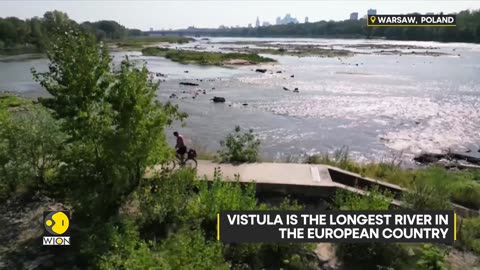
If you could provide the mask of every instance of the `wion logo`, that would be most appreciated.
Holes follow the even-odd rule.
[[[66,211],[45,211],[43,217],[43,223],[45,230],[45,234],[43,237],[43,245],[70,245],[70,236],[68,236],[69,220],[70,212]]]

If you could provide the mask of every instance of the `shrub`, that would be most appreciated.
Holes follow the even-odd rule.
[[[472,251],[478,254],[480,254],[480,217],[475,217],[477,218],[471,218],[463,219],[463,223],[459,235],[459,239],[460,241],[467,249]]]
[[[218,152],[222,162],[254,162],[258,161],[258,150],[260,142],[256,137],[251,129],[247,132],[242,132],[240,126],[236,126],[233,133],[227,135],[226,140],[219,143],[224,148]]]
[[[361,195],[353,193],[348,191],[342,190],[338,190],[335,195],[333,205],[336,208],[342,210],[387,210],[392,200],[392,195],[389,193],[383,193],[379,192],[377,188],[372,188],[374,189],[369,190],[367,195]]]
[[[401,246],[396,244],[378,243],[339,243],[336,249],[337,256],[346,269],[378,269],[378,267],[397,267],[401,265],[407,255],[405,250]],[[345,191],[338,191],[334,199],[334,206],[339,209],[344,210],[387,210],[393,197],[388,193],[382,193],[375,189],[372,189],[364,196]]]
[[[169,269],[173,270],[180,269],[194,270],[199,269],[230,269],[222,254],[222,244],[216,240],[210,241],[205,239],[201,230],[196,230],[182,229],[161,244],[158,249],[166,267],[158,269]]]
[[[23,188],[27,191],[45,190],[47,182],[52,181],[52,176],[56,173],[66,136],[60,129],[59,121],[54,120],[48,111],[40,106],[36,106],[31,105],[25,107],[25,111],[14,113],[5,114],[0,120],[0,125],[3,127],[0,131],[0,189],[3,190],[4,198],[14,191],[19,187]]]
[[[476,182],[470,181],[471,182],[461,181],[463,182],[458,182],[451,185],[451,198],[452,202],[471,208],[476,209],[480,209],[480,184]]]
[[[445,252],[443,252],[438,248],[434,246],[431,244],[425,244],[422,249],[422,253],[420,258],[417,263],[418,269],[421,270],[447,270],[447,268],[444,261],[445,256]]]
[[[452,207],[449,201],[449,194],[440,189],[436,188],[433,186],[420,182],[415,185],[414,188],[404,195],[404,201],[408,204],[410,208],[417,210],[442,210],[451,209]]]
[[[266,210],[267,206],[258,204],[255,196],[256,188],[255,184],[247,184],[243,186],[238,181],[223,181],[221,171],[215,170],[214,177],[212,184],[207,181],[197,181],[196,185],[197,185],[198,192],[195,200],[190,200],[188,206],[188,215],[189,219],[208,223],[212,226],[206,226],[206,228],[214,229],[217,215],[220,211],[231,210]]]

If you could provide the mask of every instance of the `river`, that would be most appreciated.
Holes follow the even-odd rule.
[[[247,46],[293,45],[297,44],[347,49],[358,54],[351,57],[304,57],[273,55],[263,55],[276,59],[279,63],[229,68],[178,64],[159,57],[145,57],[134,51],[112,53],[116,62],[126,55],[146,64],[150,71],[165,74],[158,90],[158,98],[163,101],[170,100],[190,115],[183,126],[176,125],[167,131],[177,130],[187,138],[187,142],[202,150],[214,151],[219,148],[219,142],[238,125],[244,128],[252,128],[262,141],[261,150],[263,159],[278,161],[297,158],[309,154],[332,152],[344,146],[348,147],[351,154],[356,160],[382,161],[401,156],[405,160],[411,160],[412,156],[423,151],[440,152],[450,149],[460,152],[471,151],[472,155],[479,155],[480,142],[480,45],[456,43],[411,42],[372,40],[239,38],[212,38],[178,46],[191,49],[224,51]],[[47,94],[32,79],[29,68],[46,69],[47,59],[26,59],[8,58],[0,61],[0,90],[9,90],[28,96],[42,96]],[[385,44],[389,46],[400,46],[396,53],[378,55],[379,47],[368,47],[372,45]],[[209,100],[214,96],[225,96],[227,103],[215,104]],[[421,55],[425,50],[446,53],[439,56]],[[182,81],[199,83],[198,87],[178,85]],[[255,68],[267,68],[267,73],[254,72]],[[200,89],[206,92],[193,98],[195,92]],[[291,90],[298,88],[300,92],[284,91],[284,87]],[[170,99],[171,94],[176,94],[177,99]]]

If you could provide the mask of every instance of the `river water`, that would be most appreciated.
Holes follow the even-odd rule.
[[[184,126],[176,125],[167,131],[177,130],[184,135],[189,143],[202,150],[216,151],[219,147],[219,142],[237,125],[246,128],[252,128],[262,141],[261,147],[262,157],[267,160],[285,160],[309,154],[332,152],[344,146],[348,147],[352,156],[358,160],[382,161],[401,156],[405,161],[421,151],[440,152],[450,149],[460,152],[471,150],[472,155],[479,155],[480,142],[480,45],[455,43],[408,42],[373,40],[216,38],[212,38],[179,46],[193,49],[222,51],[245,46],[268,46],[274,44],[294,45],[298,44],[336,48],[343,48],[359,53],[351,57],[333,58],[264,55],[276,59],[279,63],[229,68],[178,64],[162,58],[142,56],[140,52],[114,52],[115,61],[119,61],[125,55],[146,64],[150,71],[165,74],[158,90],[158,98],[163,101],[170,100],[190,115]],[[29,96],[42,96],[47,94],[31,79],[30,68],[46,69],[47,59],[20,59],[0,60],[0,90],[14,91]],[[370,44],[399,45],[402,52],[386,55],[371,53],[380,49],[366,46]],[[425,50],[449,54],[440,56],[412,55],[408,51],[421,52]],[[209,100],[214,96],[223,96],[228,101],[224,104],[214,104]],[[183,81],[199,83],[199,87],[183,86],[178,84]],[[254,72],[255,68],[267,68],[267,73]],[[299,93],[284,91],[284,87],[290,89],[299,88]],[[427,48],[409,48],[405,46],[418,46]],[[168,98],[175,93],[178,99]],[[201,93],[193,98],[195,92]]]

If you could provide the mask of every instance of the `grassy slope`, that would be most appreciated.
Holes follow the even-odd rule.
[[[307,163],[332,165],[358,174],[376,179],[382,180],[411,189],[413,188],[415,184],[422,183],[436,188],[441,192],[447,193],[451,200],[456,203],[475,209],[480,209],[480,170],[449,171],[440,167],[430,167],[419,169],[405,169],[393,163],[379,163],[359,164],[349,159],[348,153],[339,151],[334,158],[327,155],[317,155],[308,158]]]
[[[143,55],[152,56],[159,56],[164,57],[173,61],[182,63],[187,64],[194,63],[192,64],[211,65],[223,65],[225,61],[237,59],[245,60],[253,64],[268,62],[276,62],[273,59],[260,56],[258,54],[248,53],[231,53],[209,52],[204,52],[183,50],[179,50],[164,48],[153,47],[149,47],[142,50]]]

